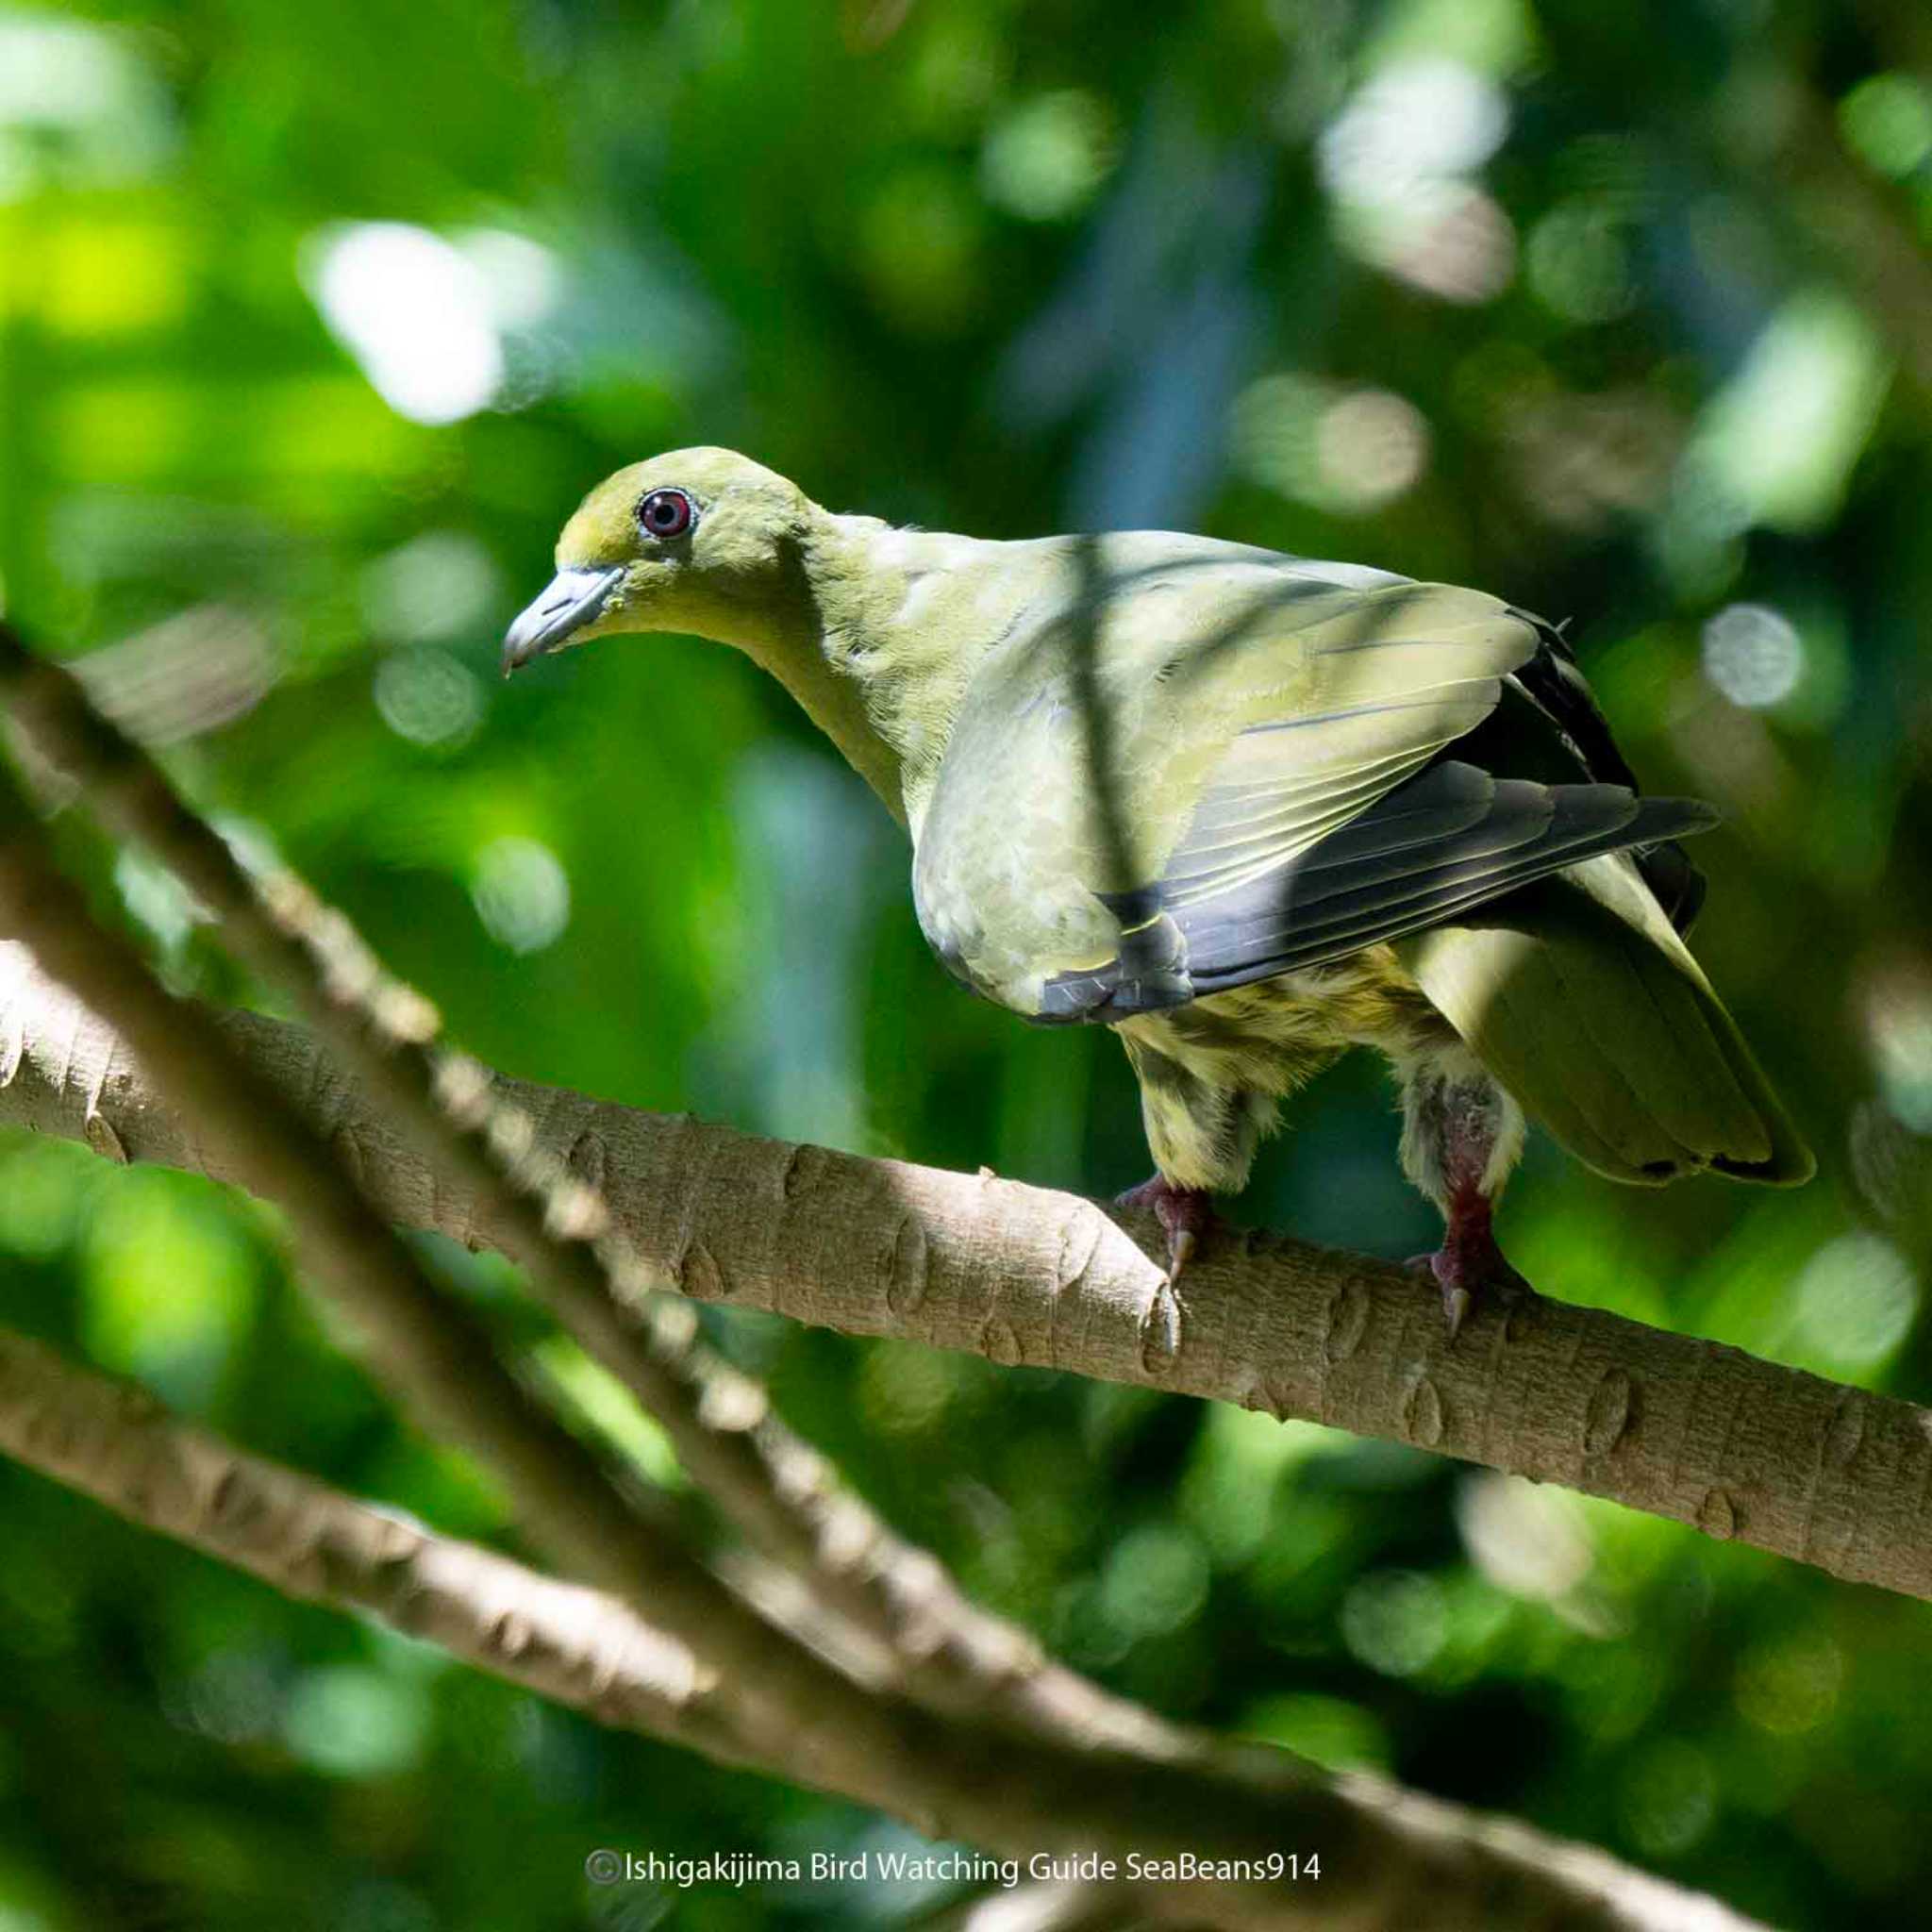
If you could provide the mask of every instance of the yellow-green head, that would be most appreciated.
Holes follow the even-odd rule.
[[[780,475],[728,449],[698,446],[661,455],[619,471],[592,489],[565,526],[556,549],[557,575],[511,625],[502,651],[506,674],[540,657],[615,631],[683,631],[744,643],[768,631],[775,617],[799,601],[802,584],[800,548],[819,513],[800,490]]]

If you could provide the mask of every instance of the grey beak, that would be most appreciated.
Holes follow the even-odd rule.
[[[546,589],[518,615],[507,632],[502,649],[502,666],[506,676],[536,658],[562,647],[573,634],[599,614],[624,574],[621,566],[601,570],[560,569]]]

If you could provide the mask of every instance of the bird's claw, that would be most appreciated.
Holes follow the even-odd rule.
[[[1411,1257],[1407,1265],[1414,1271],[1430,1274],[1440,1289],[1449,1341],[1453,1344],[1485,1290],[1506,1300],[1529,1291],[1529,1284],[1505,1257],[1488,1227],[1474,1230],[1459,1228],[1452,1220],[1441,1250]]]
[[[1152,1210],[1167,1237],[1169,1260],[1167,1277],[1170,1287],[1177,1281],[1188,1261],[1196,1254],[1203,1239],[1219,1224],[1208,1191],[1178,1187],[1158,1174],[1116,1197],[1117,1207]]]

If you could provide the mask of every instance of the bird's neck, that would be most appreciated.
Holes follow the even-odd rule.
[[[997,613],[985,625],[962,608],[975,574],[965,568],[974,551],[993,548],[958,536],[897,529],[870,518],[838,516],[820,511],[809,522],[798,544],[796,580],[753,633],[733,639],[776,676],[900,821],[917,828],[965,688],[986,646],[1004,627]]]

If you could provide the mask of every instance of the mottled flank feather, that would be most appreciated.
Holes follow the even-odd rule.
[[[1376,947],[1333,966],[1275,977],[1200,998],[1172,1010],[1136,1015],[1115,1025],[1139,1079],[1148,1141],[1160,1172],[1184,1186],[1231,1193],[1243,1186],[1259,1141],[1276,1126],[1278,1104],[1352,1046],[1375,1045],[1399,1065],[1418,1064],[1461,1043],[1386,947]]]

